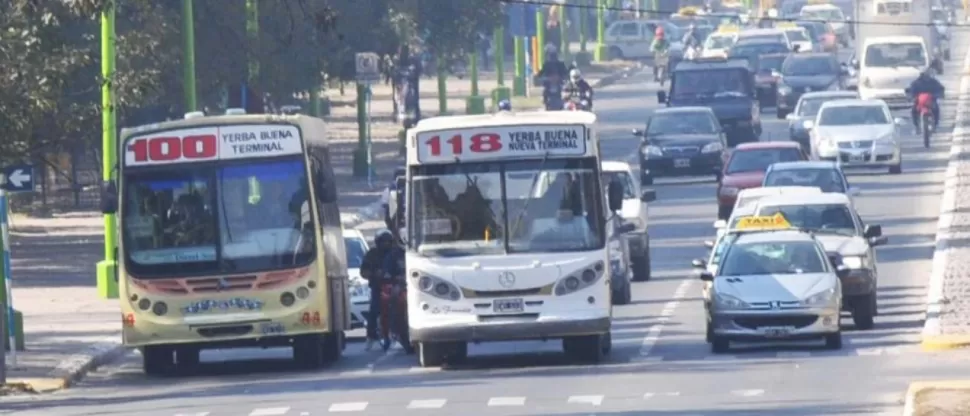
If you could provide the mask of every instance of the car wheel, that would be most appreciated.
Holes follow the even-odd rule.
[[[718,205],[717,219],[725,220],[729,219],[733,210],[733,206],[725,205]]]
[[[615,305],[626,305],[630,303],[632,299],[632,291],[631,285],[628,280],[623,286],[623,288],[613,291],[612,296],[612,303]]]
[[[842,349],[842,334],[840,330],[836,332],[825,336],[825,348],[831,350],[838,350]]]
[[[619,47],[613,46],[608,49],[608,54],[611,60],[617,60],[624,59],[624,56],[621,49]]]
[[[644,254],[631,258],[631,262],[633,266],[633,281],[637,282],[648,281],[651,277],[650,245],[648,236],[647,236],[644,248]]]
[[[729,352],[730,348],[730,343],[728,339],[712,334],[710,342],[711,346],[711,352],[715,354],[720,354]]]
[[[787,117],[788,113],[786,110],[781,109],[777,109],[776,111],[776,115],[778,119],[784,119]]]
[[[857,329],[864,330],[872,329],[874,325],[874,315],[872,305],[875,294],[870,294],[859,298],[853,305],[852,314],[853,321]]]
[[[706,323],[706,342],[711,343],[713,342],[714,338],[713,327],[712,327],[710,319],[708,319]]]
[[[651,185],[654,183],[654,179],[652,175],[641,174],[641,185]]]
[[[570,358],[578,362],[591,363],[597,363],[601,361],[606,353],[610,349],[605,347],[605,341],[611,341],[611,339],[606,339],[610,336],[603,334],[596,334],[594,335],[575,336],[563,338],[562,342],[564,353]]]
[[[890,174],[901,174],[902,172],[902,168],[901,163],[896,165],[890,166],[889,171]]]

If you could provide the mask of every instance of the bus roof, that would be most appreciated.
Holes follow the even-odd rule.
[[[322,119],[301,115],[252,114],[243,115],[215,115],[173,120],[136,126],[124,127],[121,131],[120,142],[133,135],[140,135],[151,132],[219,125],[244,124],[279,124],[298,125],[308,123],[314,123],[323,124]]]
[[[499,112],[491,114],[476,115],[439,116],[421,120],[411,131],[418,133],[441,130],[481,127],[498,127],[528,125],[548,125],[577,124],[592,125],[597,121],[597,117],[594,113],[581,111],[531,111],[529,112]]]

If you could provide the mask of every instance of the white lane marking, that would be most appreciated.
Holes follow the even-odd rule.
[[[856,355],[865,356],[873,356],[882,355],[884,351],[883,348],[877,348],[859,348],[855,349]]]
[[[339,412],[358,412],[363,411],[368,407],[368,402],[347,402],[345,403],[337,403],[333,404],[329,407],[328,411],[332,413]]]
[[[648,400],[654,397],[656,393],[650,392],[643,394],[643,399],[646,400]]]
[[[657,343],[662,332],[664,326],[670,319],[681,302],[686,296],[687,292],[691,285],[692,280],[684,280],[676,289],[671,300],[665,304],[658,319],[658,323],[652,325],[648,330],[642,342],[639,354],[641,357],[648,356]]]
[[[290,409],[290,407],[279,407],[277,408],[268,408],[254,409],[248,416],[278,416],[286,414]]]
[[[487,406],[491,407],[502,406],[524,406],[526,399],[525,397],[493,397],[488,400]]]
[[[812,356],[812,352],[802,351],[783,351],[775,353],[777,358],[806,358]]]
[[[407,409],[439,409],[444,407],[447,401],[446,399],[426,399],[422,400],[412,400],[407,407]]]
[[[765,391],[761,389],[750,389],[748,390],[735,390],[731,392],[731,394],[744,397],[754,397],[764,395]]]
[[[677,397],[681,395],[681,393],[679,392],[664,392],[659,394],[665,396],[670,397]]]
[[[201,412],[197,413],[189,414],[181,413],[174,415],[176,416],[207,416],[211,413],[209,412]]]
[[[567,403],[588,404],[594,406],[600,406],[605,396],[599,395],[584,395],[582,396],[571,396],[567,399]]]
[[[409,367],[408,372],[413,373],[421,373],[440,372],[442,368],[438,367],[427,367],[411,366],[413,367]]]

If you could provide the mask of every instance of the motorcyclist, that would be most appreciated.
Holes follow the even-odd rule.
[[[654,55],[654,76],[656,79],[658,68],[667,64],[666,56],[668,56],[670,46],[670,42],[665,37],[663,26],[658,26],[655,31],[655,35],[651,45],[651,50]]]
[[[545,60],[541,69],[538,74],[543,83],[544,91],[543,96],[544,102],[548,104],[550,96],[546,92],[550,90],[551,83],[555,82],[562,83],[567,77],[569,72],[565,64],[559,60],[557,50],[554,45],[550,44],[545,47]]]
[[[938,126],[940,115],[940,111],[938,101],[945,93],[945,88],[932,74],[932,69],[927,68],[912,82],[906,90],[914,100],[911,111],[914,127],[919,128],[919,118],[917,112],[917,101],[920,94],[927,93],[933,97],[931,108],[935,123],[934,128]]]
[[[378,317],[381,309],[380,292],[385,273],[384,267],[385,259],[395,246],[392,233],[386,229],[378,232],[375,238],[374,245],[365,254],[360,269],[361,277],[368,281],[370,292],[369,312],[367,318],[367,341],[365,349],[370,350],[379,339],[377,328]]]
[[[580,69],[571,69],[569,76],[569,81],[564,90],[568,98],[570,98],[578,96],[580,100],[586,100],[587,104],[586,111],[591,111],[593,103],[593,89],[585,79],[583,79]]]

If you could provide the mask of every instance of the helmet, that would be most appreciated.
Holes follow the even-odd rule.
[[[577,69],[572,69],[569,74],[571,80],[576,81],[577,81],[582,78],[581,70]]]
[[[390,230],[384,229],[378,232],[375,237],[375,245],[379,247],[393,243],[393,235]]]
[[[664,37],[664,29],[662,26],[658,26],[655,31],[655,37],[662,38]]]
[[[501,100],[498,104],[498,110],[501,111],[511,111],[512,109],[511,102],[508,100]]]
[[[550,43],[545,46],[544,51],[547,54],[556,54],[557,50],[556,46],[551,43]]]

